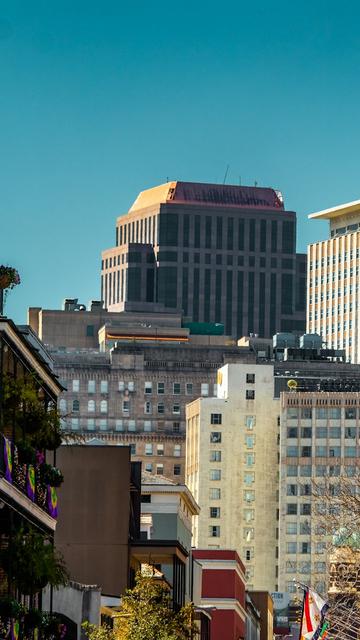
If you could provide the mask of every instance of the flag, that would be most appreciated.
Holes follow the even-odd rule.
[[[57,518],[58,513],[57,504],[58,503],[56,490],[55,487],[51,487],[49,484],[47,487],[47,503],[49,515],[54,518]]]
[[[10,632],[10,636],[11,640],[19,640],[20,637],[19,632],[20,626],[19,621],[15,620],[12,620],[11,623]]]
[[[318,640],[320,634],[322,630],[324,622],[324,616],[328,608],[328,605],[324,599],[315,591],[311,589],[307,589],[304,595],[300,640]]]
[[[5,478],[8,482],[12,483],[12,448],[11,443],[8,439],[4,437],[3,439],[4,441],[4,452],[5,474]]]
[[[327,638],[329,626],[329,622],[327,621],[325,621],[322,626],[319,633],[318,640],[324,640]]]
[[[28,465],[27,472],[27,494],[30,500],[35,501],[35,469],[33,465]]]

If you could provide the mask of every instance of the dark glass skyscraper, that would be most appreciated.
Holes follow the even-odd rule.
[[[224,324],[226,334],[236,337],[253,333],[267,338],[278,332],[305,331],[306,255],[296,253],[296,213],[285,210],[281,194],[270,188],[179,182],[170,182],[140,193],[128,213],[118,218],[116,224],[116,246],[102,253],[102,300],[110,311],[121,310],[125,302],[144,303],[161,303],[170,308],[181,309],[185,316],[196,322],[218,322]]]

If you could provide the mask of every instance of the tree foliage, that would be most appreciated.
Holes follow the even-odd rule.
[[[120,615],[116,620],[115,628],[113,630],[105,627],[100,628],[89,624],[84,625],[89,640],[189,640],[197,637],[197,631],[194,622],[194,610],[193,605],[189,603],[177,612],[172,609],[168,586],[163,582],[150,577],[137,574],[135,588],[127,591],[123,598]]]

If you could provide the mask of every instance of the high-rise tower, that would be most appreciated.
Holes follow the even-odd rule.
[[[326,341],[328,347],[336,349],[345,349],[347,357],[354,363],[360,363],[359,293],[360,243],[360,200],[352,202],[311,214],[308,218],[324,220],[328,219],[330,223],[330,238],[324,241],[320,241],[309,245],[308,250],[308,273],[307,332],[321,334]]]
[[[120,311],[125,302],[148,303],[163,303],[166,307],[179,309],[194,322],[218,322],[224,324],[226,334],[236,337],[252,333],[268,337],[279,331],[303,331],[305,326],[306,255],[296,254],[296,213],[285,210],[281,194],[271,188],[247,187],[181,182],[170,182],[140,193],[128,213],[118,218],[116,224],[116,246],[102,253],[102,298],[109,311]]]

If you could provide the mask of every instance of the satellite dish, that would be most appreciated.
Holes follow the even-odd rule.
[[[298,384],[296,380],[292,379],[291,379],[287,381],[287,387],[291,390],[293,390],[297,388]]]

